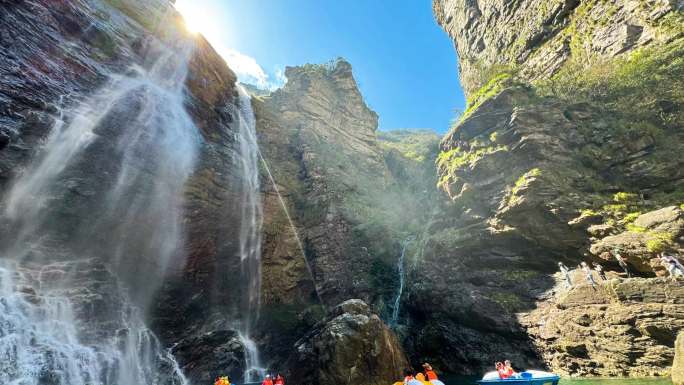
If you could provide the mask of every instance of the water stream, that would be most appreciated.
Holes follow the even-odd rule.
[[[399,281],[399,285],[395,299],[391,318],[390,323],[391,326],[396,326],[398,323],[400,308],[401,298],[405,284],[405,254],[408,246],[412,243],[415,237],[412,236],[405,239],[402,243],[402,250],[399,258],[397,264],[397,269]]]
[[[246,366],[244,376],[244,382],[253,382],[262,380],[266,371],[262,366],[257,345],[252,338],[254,328],[259,317],[261,302],[261,251],[263,212],[260,187],[258,160],[259,154],[256,132],[256,124],[250,96],[242,87],[238,86],[240,100],[238,141],[239,145],[236,161],[240,166],[242,176],[240,237],[239,242],[241,266],[241,281],[243,285],[243,297],[239,308],[240,316],[239,334],[245,349]]]
[[[0,245],[0,383],[23,385],[43,384],[60,385],[183,385],[186,381],[173,358],[145,325],[145,312],[170,266],[182,266],[181,247],[183,243],[182,214],[184,185],[194,168],[199,141],[198,131],[184,107],[184,88],[191,45],[179,40],[174,48],[154,41],[147,48],[146,61],[122,74],[112,74],[109,82],[97,92],[59,115],[50,135],[32,162],[16,179],[4,198],[0,219],[8,231]],[[88,313],[89,306],[101,306],[100,313]],[[107,269],[94,268],[100,261]],[[94,257],[98,262],[84,263]]]

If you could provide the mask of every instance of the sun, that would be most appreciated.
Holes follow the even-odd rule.
[[[215,20],[211,16],[207,9],[195,4],[194,5],[192,0],[177,0],[175,3],[175,7],[183,17],[185,25],[189,32],[196,34],[201,34],[210,40],[218,35]]]

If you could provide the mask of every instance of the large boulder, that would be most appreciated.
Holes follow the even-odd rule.
[[[333,309],[329,315],[319,323],[304,337],[296,343],[296,352],[289,364],[291,382],[302,385],[314,384],[319,385],[375,385],[386,384],[399,377],[408,364],[399,342],[394,334],[377,315],[373,314],[366,303],[356,298],[344,302]]]
[[[209,383],[218,376],[226,375],[232,380],[238,381],[242,378],[245,368],[245,348],[237,332],[233,330],[226,329],[222,330],[215,330],[183,340],[173,346],[172,351],[186,377],[193,383]]]

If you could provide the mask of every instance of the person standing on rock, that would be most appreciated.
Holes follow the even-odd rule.
[[[607,280],[605,273],[602,266],[599,263],[595,262],[593,264],[594,269],[602,280],[605,281]]]
[[[613,250],[613,254],[618,263],[623,269],[627,275],[628,278],[631,278],[631,273],[626,262],[619,252],[619,248],[618,250],[617,248]]]
[[[592,288],[596,288],[596,283],[594,279],[592,274],[592,270],[588,265],[586,262],[581,262],[581,267],[585,274],[586,274],[586,278],[589,284],[591,284]]]
[[[665,253],[661,253],[661,259],[663,258],[674,263],[678,271],[680,271],[683,275],[684,273],[684,265],[675,257],[671,255],[666,255]]]
[[[568,288],[572,288],[572,280],[571,280],[569,268],[561,262],[558,262],[558,266],[566,281],[566,283]]]
[[[663,267],[665,267],[673,281],[677,281],[678,277],[684,277],[684,273],[677,265],[676,261],[667,257],[663,254],[660,258],[660,262]]]

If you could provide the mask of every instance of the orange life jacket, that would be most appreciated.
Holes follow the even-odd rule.
[[[437,375],[436,374],[433,370],[429,370],[425,372],[428,379],[429,380],[434,380],[438,379]]]
[[[503,379],[509,378],[510,376],[505,368],[501,367],[503,368],[501,368],[497,370],[500,378]]]

